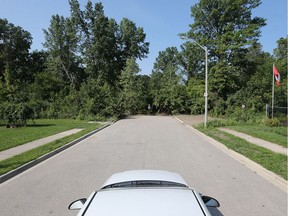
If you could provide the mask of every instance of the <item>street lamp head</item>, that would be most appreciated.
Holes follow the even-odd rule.
[[[206,51],[207,51],[207,47],[200,45],[195,39],[189,38],[188,37],[186,34],[178,34],[179,37],[184,40],[190,41],[197,44],[199,46]]]

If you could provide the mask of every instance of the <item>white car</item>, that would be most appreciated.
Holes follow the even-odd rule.
[[[92,193],[87,200],[86,198],[77,200],[71,203],[69,207],[70,210],[80,210],[77,216],[141,216],[194,216],[211,216],[206,206],[213,207],[219,207],[220,205],[216,199],[206,196],[202,196],[193,189],[187,186],[187,184],[183,178],[178,174],[165,171],[155,170],[134,170],[132,171],[127,171],[115,174],[110,177],[102,187],[101,189]]]

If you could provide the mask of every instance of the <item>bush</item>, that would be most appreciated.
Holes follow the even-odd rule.
[[[211,120],[213,121],[208,121],[207,126],[208,127],[223,127],[227,126],[227,125],[224,120]]]
[[[276,127],[280,126],[280,120],[276,118],[271,118],[273,119],[268,119],[265,121],[265,125],[271,127]]]
[[[239,125],[239,122],[236,121],[230,118],[228,119],[218,119],[210,121],[208,121],[207,126],[208,127],[225,127],[230,126]]]
[[[30,107],[28,103],[11,103],[7,102],[2,104],[1,104],[0,108],[1,110],[0,117],[5,120],[3,121],[8,125],[6,126],[11,128],[15,127],[20,126],[25,126],[27,122],[29,119],[33,119],[34,115],[33,109]]]

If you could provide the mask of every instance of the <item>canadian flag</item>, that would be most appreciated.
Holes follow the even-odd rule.
[[[281,86],[280,79],[280,74],[275,66],[273,66],[273,71],[276,82],[278,86]]]

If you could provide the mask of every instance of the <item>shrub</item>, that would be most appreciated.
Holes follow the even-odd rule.
[[[265,121],[265,125],[271,127],[276,127],[280,126],[280,120],[276,118],[271,118],[273,119],[268,119]]]
[[[34,114],[33,110],[29,105],[28,103],[11,103],[7,102],[2,104],[1,104],[0,108],[1,110],[0,117],[5,120],[3,121],[8,125],[6,126],[11,128],[15,127],[20,126],[25,126],[27,122],[29,119],[33,119]]]
[[[207,124],[207,127],[222,127],[226,126],[225,122],[222,120],[211,120],[213,121],[209,121]]]

